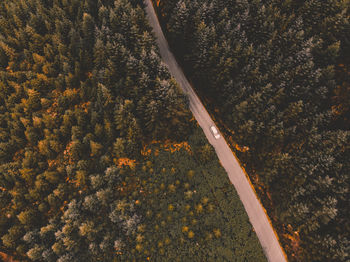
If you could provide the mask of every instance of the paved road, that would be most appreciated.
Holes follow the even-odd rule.
[[[215,125],[213,121],[203,105],[191,87],[182,70],[179,66],[170,50],[167,42],[164,36],[152,5],[151,0],[145,0],[147,14],[149,22],[152,27],[155,34],[162,58],[164,62],[168,67],[170,72],[179,84],[189,99],[190,110],[203,130],[208,140],[215,150],[222,165],[225,169],[241,200],[262,246],[268,261],[275,262],[287,261],[278,240],[261,204],[258,199],[238,161],[226,142],[223,137],[215,139],[210,131],[210,126]]]

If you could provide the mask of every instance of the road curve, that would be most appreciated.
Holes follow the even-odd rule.
[[[277,262],[286,261],[286,258],[275,233],[268,218],[251,185],[235,156],[222,136],[218,139],[214,138],[210,131],[210,126],[215,125],[213,121],[196,94],[191,87],[182,70],[170,50],[161,28],[153,6],[150,0],[145,0],[147,16],[150,24],[154,31],[163,61],[167,66],[172,76],[173,76],[189,99],[189,103],[190,109],[199,124],[203,130],[209,142],[213,146],[222,165],[226,171],[232,184],[233,184],[243,204],[264,251],[269,262]]]

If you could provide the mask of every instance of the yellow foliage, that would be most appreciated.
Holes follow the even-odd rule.
[[[173,211],[174,210],[174,206],[171,204],[169,204],[168,207],[168,211]]]
[[[213,212],[214,210],[214,205],[210,204],[208,206],[208,210],[209,212]]]
[[[201,199],[201,202],[205,205],[208,203],[209,199],[210,198],[205,197]]]
[[[143,224],[142,224],[138,226],[137,229],[139,232],[145,232],[146,226]]]
[[[46,155],[47,153],[48,148],[49,150],[49,144],[47,140],[42,140],[38,142],[38,147],[39,151],[42,155]]]
[[[217,238],[221,237],[221,233],[219,229],[214,229],[213,231],[216,238]]]
[[[67,97],[71,97],[78,94],[78,89],[77,91],[74,87],[73,89],[66,89],[63,94],[63,95]]]
[[[193,174],[195,174],[193,170],[189,170],[187,174],[190,179],[195,175]]]
[[[24,110],[27,111],[27,107],[28,107],[27,103],[28,99],[23,98],[22,97],[21,102],[24,106]]]
[[[189,231],[188,233],[188,237],[191,238],[195,237],[193,236],[195,235],[193,231]]]
[[[41,118],[37,117],[38,116],[33,116],[32,121],[33,119],[33,126],[36,128],[40,128],[41,126],[42,121]]]
[[[198,222],[198,220],[196,219],[192,219],[191,222],[192,225],[196,225]]]
[[[24,179],[28,182],[34,179],[35,175],[35,174],[33,169],[26,168],[21,169],[19,170],[23,179]]]
[[[136,248],[136,250],[140,252],[142,249],[143,248],[141,244],[137,244],[135,248]]]
[[[199,213],[201,213],[203,210],[203,206],[200,204],[198,204],[196,208],[196,212]]]
[[[21,121],[24,127],[28,127],[27,126],[29,123],[30,122],[29,119],[28,119],[21,117],[20,116],[20,121]]]
[[[176,190],[176,186],[172,184],[171,183],[168,187],[169,191],[171,192],[175,192]]]
[[[170,244],[171,240],[167,237],[165,240],[165,244],[168,245]]]
[[[49,79],[45,76],[47,75],[41,74],[38,73],[37,76],[37,78],[44,81],[45,82],[49,81],[47,80]]]
[[[182,231],[183,233],[188,232],[189,228],[187,226],[183,226],[182,229]]]
[[[140,234],[138,234],[136,238],[136,240],[139,244],[140,243],[143,241],[144,238],[145,237]]]
[[[42,67],[42,72],[43,70],[44,74],[48,75],[49,74],[51,69],[51,65],[47,63]]]
[[[91,156],[93,156],[98,155],[101,150],[102,150],[103,146],[100,144],[91,140],[90,139],[90,144]]]
[[[86,171],[82,170],[78,170],[76,173],[76,186],[85,185],[86,181]]]
[[[37,64],[41,64],[45,62],[45,57],[39,55],[39,54],[34,53],[32,54],[34,62]]]
[[[146,164],[148,168],[151,168],[152,166],[152,162],[151,161],[147,161]]]
[[[16,53],[16,51],[12,48],[10,47],[2,41],[0,41],[0,46],[5,52],[7,56],[14,57]]]

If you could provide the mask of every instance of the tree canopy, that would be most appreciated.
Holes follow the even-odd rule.
[[[32,0],[6,0],[0,2],[0,250],[22,261],[170,261],[219,261],[224,259],[232,261],[267,261],[237,195],[209,145],[205,141],[203,134],[191,119],[186,99],[160,59],[155,42],[140,2],[135,0],[66,0],[62,1]],[[205,154],[212,154],[210,160]]]
[[[316,0],[298,1],[179,0],[175,1],[162,0],[154,2],[171,47],[177,55],[194,85],[231,139],[232,145],[251,177],[278,230],[291,261],[349,261],[349,171],[350,144],[349,99],[349,52],[350,48],[349,1],[320,1]]]

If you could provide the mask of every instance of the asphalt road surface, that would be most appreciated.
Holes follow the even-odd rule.
[[[276,235],[263,208],[239,163],[235,156],[222,136],[216,140],[210,131],[210,127],[215,125],[213,121],[196,94],[191,87],[182,70],[170,50],[167,42],[164,36],[157,17],[154,10],[151,0],[145,0],[147,16],[150,24],[154,31],[163,61],[168,67],[171,74],[179,84],[182,89],[189,99],[189,106],[195,118],[203,130],[209,142],[213,146],[222,165],[226,171],[240,198],[243,204],[255,231],[262,246],[265,254],[269,261],[276,262],[286,261],[284,253],[279,243]]]

